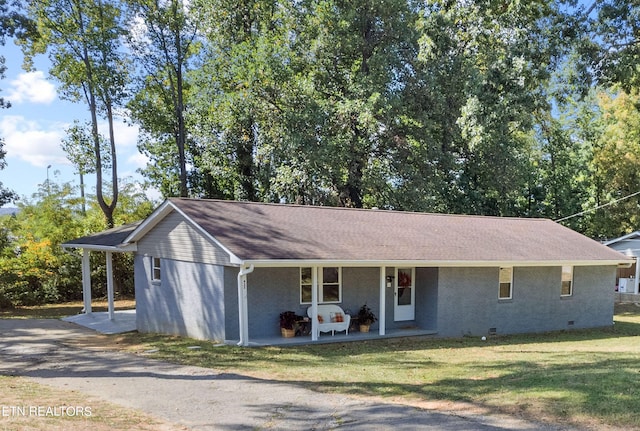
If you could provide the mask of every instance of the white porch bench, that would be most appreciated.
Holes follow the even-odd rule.
[[[344,331],[347,336],[350,325],[351,316],[345,313],[342,308],[334,304],[323,304],[317,306],[318,318],[318,324],[319,332],[331,332],[334,336],[336,331]],[[312,311],[312,307],[308,307],[307,313],[310,318],[313,318]]]

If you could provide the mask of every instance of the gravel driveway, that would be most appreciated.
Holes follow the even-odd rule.
[[[294,384],[255,379],[245,376],[218,372],[211,369],[171,364],[135,355],[112,351],[80,348],[67,343],[75,339],[95,336],[94,332],[71,323],[54,320],[36,320],[0,319],[0,374],[25,376],[39,383],[80,392],[147,413],[151,416],[195,430],[243,430],[247,429],[300,430],[346,429],[351,430],[540,430],[570,430],[566,427],[553,427],[500,416],[474,414],[433,412],[402,405],[377,402],[342,395],[318,393]]]

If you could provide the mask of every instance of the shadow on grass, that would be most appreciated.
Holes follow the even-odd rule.
[[[528,361],[508,362],[498,365],[489,365],[486,371],[498,371],[499,376],[482,378],[446,378],[426,383],[399,383],[391,381],[363,382],[324,381],[313,384],[318,390],[368,396],[399,397],[409,400],[440,400],[466,402],[481,406],[492,412],[523,415],[529,419],[580,425],[595,424],[615,426],[625,429],[640,429],[640,362],[634,357],[608,359],[606,353],[593,358],[572,357],[576,364],[564,363],[550,366]]]
[[[596,329],[563,331],[538,334],[498,336],[482,342],[478,337],[443,339],[427,337],[403,338],[303,346],[243,348],[232,346],[215,347],[209,342],[157,335],[133,334],[125,336],[124,343],[138,344],[160,349],[152,356],[165,360],[269,378],[322,391],[371,396],[393,397],[420,402],[437,400],[468,402],[485,407],[491,411],[520,414],[529,418],[586,425],[602,424],[640,429],[640,343],[637,338],[640,334],[640,317],[632,313],[628,320],[619,320],[612,327]],[[201,346],[196,351],[188,348],[194,345]]]

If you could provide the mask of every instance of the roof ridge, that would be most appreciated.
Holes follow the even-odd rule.
[[[471,218],[494,219],[506,220],[529,221],[549,221],[554,222],[551,219],[539,217],[528,217],[506,216],[471,214],[440,213],[432,212],[391,209],[369,208],[358,208],[318,205],[306,205],[290,203],[264,202],[230,200],[206,198],[171,197],[166,199],[171,201],[182,200],[186,201],[215,202],[232,204],[266,206],[312,209],[347,211],[375,212],[413,215],[422,216],[457,217],[464,218]]]

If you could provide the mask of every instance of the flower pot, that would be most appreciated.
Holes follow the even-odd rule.
[[[364,325],[362,324],[358,327],[360,328],[360,332],[369,332],[370,329],[370,325]]]
[[[287,338],[291,338],[295,336],[295,331],[296,330],[292,329],[281,328],[281,331],[282,337]]]

